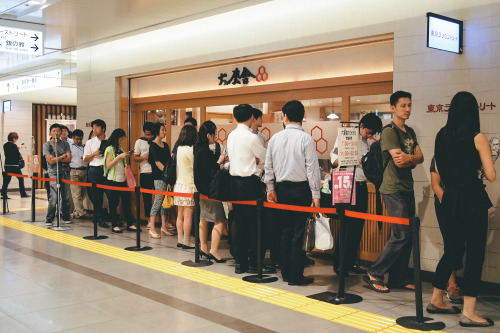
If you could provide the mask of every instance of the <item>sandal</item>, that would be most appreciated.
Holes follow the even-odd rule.
[[[374,286],[379,286],[386,287],[383,281],[377,280],[372,280],[368,275],[364,275],[362,279],[363,279],[364,283],[365,281],[373,291],[381,293],[388,293],[391,291],[389,290],[382,290],[378,289]]]

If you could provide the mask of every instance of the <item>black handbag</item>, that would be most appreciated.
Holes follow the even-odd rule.
[[[20,154],[19,159],[19,168],[22,169],[25,167],[25,162],[22,156]]]
[[[228,170],[222,168],[217,170],[214,175],[212,181],[210,182],[209,189],[208,197],[214,199],[221,201],[227,201],[231,199],[231,193],[230,186],[231,176]]]
[[[164,168],[162,175],[162,179],[167,185],[174,186],[176,181],[176,155],[174,154],[168,161],[165,167]]]

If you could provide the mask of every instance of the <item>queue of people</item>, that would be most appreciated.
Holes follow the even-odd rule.
[[[168,190],[163,175],[170,161],[176,162],[176,180],[172,192],[209,194],[212,179],[220,168],[229,166],[231,198],[235,201],[264,199],[271,202],[302,206],[320,207],[320,171],[314,139],[301,128],[305,110],[301,102],[294,100],[286,103],[282,108],[284,129],[276,134],[266,143],[258,129],[262,124],[262,112],[247,104],[237,105],[232,112],[238,126],[227,137],[227,153],[216,141],[217,126],[211,121],[204,122],[197,131],[195,118],[187,119],[172,150],[164,140],[167,132],[164,124],[145,123],[143,127],[144,136],[137,140],[133,151],[124,151],[122,143],[126,138],[126,132],[118,127],[106,140],[106,123],[98,118],[92,122],[92,138],[82,145],[83,131],[75,130],[71,141],[62,126],[54,123],[50,128],[51,139],[42,146],[49,177],[126,187],[127,160],[132,154],[132,160],[140,165],[140,183],[142,187],[162,191]],[[494,321],[476,314],[475,307],[485,254],[486,238],[488,227],[488,210],[492,205],[478,172],[481,168],[486,179],[493,182],[497,177],[488,140],[480,131],[478,104],[474,96],[467,92],[459,92],[451,101],[447,123],[436,136],[434,155],[431,165],[431,181],[435,196],[436,212],[444,243],[444,252],[434,275],[432,300],[427,307],[428,313],[457,314],[461,312],[460,326],[492,326]],[[412,170],[424,160],[415,131],[406,124],[411,114],[412,106],[411,93],[398,91],[390,96],[390,107],[394,114],[392,122],[383,128],[381,120],[374,114],[365,115],[359,122],[359,164],[356,170],[356,211],[366,212],[368,199],[367,181],[361,160],[370,149],[375,134],[379,133],[383,165],[383,179],[379,189],[389,216],[408,218],[415,216],[415,200]],[[348,223],[346,235],[346,271],[363,275],[363,279],[374,292],[386,293],[395,288],[415,290],[408,267],[411,250],[411,235],[409,226],[391,223],[391,236],[376,261],[366,270],[358,265],[356,259],[365,221],[354,219]],[[314,281],[313,277],[304,275],[306,256],[302,247],[307,213],[279,210],[272,215],[272,235],[266,243],[279,242],[279,262],[271,267],[263,267],[263,273],[272,273],[280,267],[283,280],[290,285],[307,285]],[[177,235],[177,247],[186,250],[194,248],[190,240],[194,205],[193,198],[175,196],[173,201],[177,209],[176,226],[170,226],[167,218],[168,210],[162,207],[165,196],[144,194],[143,198],[149,238]],[[233,204],[233,211],[231,252],[236,262],[235,273],[256,272],[258,247],[255,206]],[[222,202],[201,199],[200,204],[200,255],[218,263],[226,262],[218,251],[226,215]],[[112,233],[122,233],[117,208],[121,199],[128,231],[136,231],[139,227],[131,217],[130,193],[88,188],[95,218],[101,227],[108,228],[102,195],[107,194]],[[19,151],[15,143],[18,138],[16,133],[9,133],[9,141],[4,146],[7,170],[19,174]],[[90,214],[83,209],[84,190],[71,185],[74,205],[73,218],[91,218]],[[70,223],[69,184],[60,183],[63,222]],[[55,182],[51,182],[46,223],[52,225],[57,200]],[[456,271],[461,269],[464,252],[466,257],[461,290],[457,284]],[[338,141],[330,155],[334,168],[338,162]],[[334,271],[339,275],[339,247],[334,252]],[[464,304],[462,310],[444,303],[445,294],[451,302]],[[210,249],[208,243],[209,223],[213,223]],[[161,216],[160,233],[155,226],[156,216]],[[266,248],[273,248],[272,244],[261,244],[263,256]],[[4,177],[3,197],[10,180]],[[19,177],[21,196],[26,194]],[[388,283],[383,282],[388,272]]]

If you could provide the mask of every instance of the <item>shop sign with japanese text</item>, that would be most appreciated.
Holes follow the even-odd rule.
[[[353,166],[358,165],[358,127],[345,127],[343,128],[339,128],[338,133],[338,140],[339,144],[338,149],[338,160],[339,166]]]
[[[220,73],[218,78],[219,82],[218,86],[225,85],[246,85],[253,81],[258,83],[265,82],[269,78],[269,74],[266,72],[266,68],[264,66],[260,66],[256,71],[254,70],[252,71],[246,67],[241,68],[237,67],[232,71],[230,77],[228,73]]]
[[[438,103],[440,104],[428,104],[426,113],[431,113],[448,112],[450,107],[450,104],[444,104]],[[480,111],[493,111],[496,106],[493,102],[480,102],[478,106]]]

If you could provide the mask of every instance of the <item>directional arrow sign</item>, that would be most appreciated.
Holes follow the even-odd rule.
[[[10,27],[0,26],[0,52],[20,53],[39,56],[43,55],[43,32],[39,31]]]

